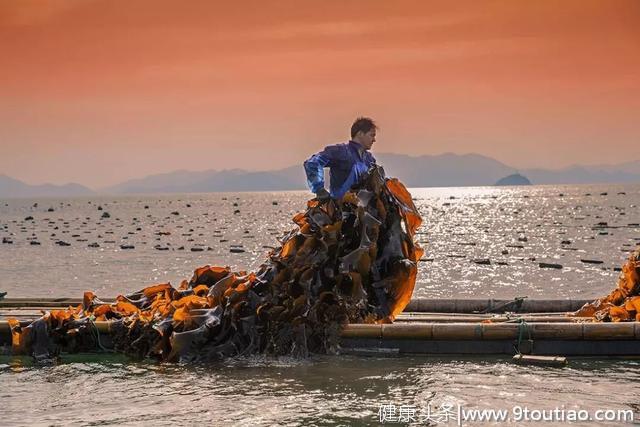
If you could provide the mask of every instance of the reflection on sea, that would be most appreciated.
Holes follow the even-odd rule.
[[[158,195],[80,198],[67,200],[7,200],[0,204],[0,234],[14,243],[0,245],[0,290],[9,291],[9,297],[36,295],[78,296],[88,288],[103,296],[113,296],[134,291],[148,284],[169,281],[176,284],[201,264],[228,265],[233,269],[254,269],[261,264],[270,247],[277,246],[276,239],[292,228],[291,216],[305,207],[308,192]],[[418,238],[426,252],[420,265],[415,297],[482,297],[511,298],[517,296],[560,298],[594,298],[608,293],[615,283],[619,268],[640,240],[640,185],[596,185],[592,186],[549,186],[410,189],[424,220]],[[562,265],[562,269],[539,268],[541,263]],[[586,263],[584,259],[602,263]],[[110,218],[101,218],[106,211]],[[61,247],[60,241],[71,245]]]

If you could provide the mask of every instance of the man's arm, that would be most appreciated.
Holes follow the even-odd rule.
[[[324,168],[333,166],[336,155],[337,147],[333,146],[328,146],[322,151],[316,154],[312,155],[309,159],[304,162],[304,167],[307,179],[307,183],[311,191],[316,194],[323,189],[325,189],[324,176]]]

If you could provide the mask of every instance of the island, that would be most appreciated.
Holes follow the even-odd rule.
[[[526,185],[532,185],[528,178],[520,174],[516,173],[502,178],[496,182],[495,186],[505,186]]]

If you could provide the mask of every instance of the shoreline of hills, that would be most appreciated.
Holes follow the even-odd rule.
[[[524,176],[533,184],[575,184],[640,183],[640,160],[616,165],[597,165],[585,166],[577,165],[557,170],[545,169],[516,169],[489,157],[476,154],[466,154],[462,155],[447,153],[439,155],[412,156],[387,153],[376,153],[376,157],[389,176],[396,176],[409,187],[437,187],[492,186],[506,177],[516,174]],[[118,194],[226,192],[241,191],[281,191],[306,189],[306,180],[301,163],[284,169],[265,171],[249,171],[240,169],[195,171],[180,170],[127,180],[115,185],[95,190],[77,183],[58,185],[51,184],[31,185],[5,175],[0,175],[0,198],[58,197]]]

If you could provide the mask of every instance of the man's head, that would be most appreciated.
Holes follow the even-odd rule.
[[[372,119],[364,117],[359,117],[353,122],[351,129],[351,139],[356,142],[360,144],[365,150],[370,150],[372,146],[376,139],[376,133],[377,127],[375,123]]]

